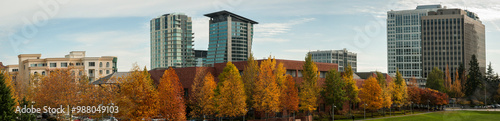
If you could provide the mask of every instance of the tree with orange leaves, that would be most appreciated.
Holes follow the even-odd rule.
[[[285,85],[286,83],[286,88],[284,92],[285,93],[282,93],[283,96],[286,101],[281,101],[284,103],[283,108],[284,111],[289,112],[296,112],[298,111],[299,99],[298,94],[298,90],[296,86],[295,85],[295,81],[291,75],[286,75],[286,80]]]
[[[235,65],[234,66],[231,62],[227,62],[226,66],[223,70],[223,71],[219,76],[219,82],[216,93],[218,93],[217,99],[218,111],[218,115],[216,116],[223,117],[232,117],[232,118],[245,115],[247,113],[246,106],[247,108],[246,99],[247,98],[245,92],[244,85],[241,79],[240,74],[238,70]]]
[[[214,90],[215,90],[217,86],[211,73],[206,73],[204,77],[201,81],[195,81],[192,87],[193,92],[191,94],[190,100],[192,100],[192,102],[196,102],[191,105],[193,110],[192,111],[190,115],[194,116],[195,117],[201,116],[205,119],[206,116],[213,115],[216,111],[215,98],[215,94]]]
[[[268,113],[278,112],[279,110],[280,102],[279,98],[281,93],[279,86],[278,88],[277,76],[275,73],[276,66],[276,62],[273,58],[272,60],[270,57],[267,59],[262,61],[260,65],[259,76],[258,74],[259,79],[255,82],[255,87],[253,91],[254,92],[253,97],[253,103],[254,101],[253,107],[258,111],[263,111],[266,115],[266,117]]]
[[[69,69],[57,69],[49,71],[48,75],[43,77],[36,93],[34,99],[36,105],[41,107],[43,106],[58,107],[62,105],[63,107],[69,105],[76,105],[78,97],[78,83],[76,77],[72,75]]]
[[[120,86],[119,93],[116,95],[117,105],[121,107],[117,116],[123,119],[138,120],[144,120],[142,119],[148,120],[158,115],[158,98],[158,93],[153,85],[153,81],[150,77],[149,73],[140,70],[140,68],[136,65],[134,65],[133,69],[127,76],[123,78],[119,78]]]
[[[168,70],[166,70],[161,78],[158,86],[159,102],[159,114],[168,120],[170,120],[181,121],[186,120],[185,113],[185,106],[183,93],[183,88],[176,73],[174,69],[170,67]]]
[[[368,79],[364,81],[363,87],[361,89],[359,96],[362,102],[363,102],[368,105],[365,108],[372,111],[372,118],[373,116],[373,111],[375,111],[381,108],[382,108],[383,99],[379,96],[382,94],[382,90],[376,79],[373,77],[369,77]]]

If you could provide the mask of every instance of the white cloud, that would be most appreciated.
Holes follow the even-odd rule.
[[[118,67],[119,71],[128,71],[131,69],[131,65],[136,62],[142,68],[143,66],[150,67],[150,58],[149,38],[149,34],[128,32],[118,31],[103,31],[105,32],[85,33],[79,33],[68,35],[63,35],[58,38],[72,38],[72,41],[79,43],[79,44],[71,49],[76,50],[85,50],[87,56],[91,57],[110,56],[118,56]]]
[[[291,20],[287,22],[281,23],[267,23],[259,24],[255,25],[255,35],[253,40],[256,42],[286,42],[290,40],[282,38],[282,34],[288,33],[292,28],[295,25],[306,23],[315,20],[315,18],[300,18],[302,19]]]

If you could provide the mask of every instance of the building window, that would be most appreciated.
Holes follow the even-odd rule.
[[[42,75],[44,75],[45,77],[46,73],[45,71],[44,71],[42,71]]]
[[[89,66],[91,67],[95,67],[95,62],[89,62]]]
[[[50,67],[56,67],[57,65],[57,63],[50,63]]]
[[[299,76],[297,77],[302,77],[303,75],[302,74],[302,70],[299,70],[297,74]]]
[[[12,69],[12,72],[18,72],[18,69]]]
[[[99,70],[99,74],[101,74],[102,76],[103,72],[102,70],[101,70]]]
[[[61,62],[61,67],[68,67],[68,63],[66,62],[62,63]]]
[[[99,65],[99,67],[102,67],[102,62],[100,62]]]
[[[106,62],[106,67],[109,67],[109,62]]]
[[[108,70],[106,70],[106,74],[109,74],[111,72]]]

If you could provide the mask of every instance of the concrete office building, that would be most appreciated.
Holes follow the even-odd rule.
[[[207,50],[195,50],[195,57],[196,67],[202,67],[206,64],[207,54]]]
[[[438,67],[439,69],[444,71],[448,64],[451,74],[451,78],[455,77],[455,72],[458,68],[460,64],[464,64],[464,65],[468,71],[469,65],[472,55],[476,55],[479,65],[480,70],[483,74],[486,68],[485,55],[485,27],[479,19],[479,17],[474,13],[466,10],[456,9],[441,9],[435,12],[429,12],[427,16],[422,17],[422,34],[423,76],[427,77],[434,67]]]
[[[329,63],[333,63],[338,64],[338,70],[341,72],[345,71],[344,70],[344,68],[346,68],[348,64],[351,65],[353,72],[357,72],[357,54],[352,52],[346,51],[348,50],[344,48],[343,50],[322,50],[312,51],[308,53],[311,54],[312,59],[314,62]]]
[[[151,64],[151,69],[160,68],[165,68],[172,67],[176,68],[183,67],[190,67],[195,66],[194,57],[193,39],[192,24],[191,18],[184,14],[180,13],[173,13],[171,14],[165,14],[156,18],[153,18],[150,22],[150,34]]]
[[[259,23],[249,19],[233,13],[226,11],[220,11],[212,13],[205,14],[205,16],[210,17],[209,24],[209,43],[207,57],[207,64],[213,65],[215,63],[221,63],[230,61],[234,62],[239,61],[246,61],[249,56],[251,52],[253,35],[253,25]]]
[[[395,77],[397,69],[407,81],[413,77],[417,78],[418,80],[422,79],[421,44],[421,25],[420,21],[423,16],[427,16],[429,11],[436,11],[443,7],[440,5],[422,5],[416,7],[418,8],[411,10],[404,10],[396,11],[392,10],[387,12],[387,46],[388,68],[388,73]]]
[[[90,81],[94,81],[102,77],[106,76],[115,72],[117,72],[117,57],[113,56],[91,57],[85,57],[85,51],[73,51],[69,54],[62,58],[41,58],[41,54],[21,54],[17,56],[19,61],[18,65],[9,65],[7,66],[9,73],[14,74],[17,79],[28,80],[30,77],[30,75],[38,74],[43,75],[48,75],[51,71],[51,70],[63,68],[71,68],[73,73],[76,76],[87,75]]]

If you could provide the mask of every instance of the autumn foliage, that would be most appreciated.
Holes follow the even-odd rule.
[[[278,86],[277,80],[277,76],[274,72],[276,69],[276,61],[273,59],[269,58],[261,62],[260,67],[259,76],[258,74],[259,79],[255,82],[255,87],[253,91],[254,92],[253,97],[254,100],[251,102],[254,102],[253,107],[258,111],[262,111],[268,113],[274,112],[278,112],[279,111],[281,90]]]
[[[363,83],[363,87],[360,92],[359,97],[363,103],[367,104],[366,109],[373,111],[377,110],[381,108],[382,108],[383,98],[381,98],[382,90],[379,84],[375,78],[374,77],[370,77]]]
[[[219,80],[218,93],[219,93],[217,97],[218,112],[217,116],[222,117],[234,117],[241,116],[245,115],[247,111],[246,108],[247,104],[246,103],[246,96],[243,83],[240,76],[238,69],[230,62],[228,62],[223,70],[223,71],[219,76]]]
[[[189,100],[190,98],[191,108],[192,110],[190,115],[194,117],[198,117],[203,116],[203,117],[212,115],[214,114],[216,110],[215,99],[215,94],[214,90],[216,89],[216,85],[217,85],[212,74],[207,72],[203,71],[205,70],[202,71],[196,75],[194,82],[192,86],[192,90]]]
[[[126,77],[119,79],[120,85],[120,89],[117,95],[117,103],[120,107],[120,110],[117,116],[124,119],[137,120],[142,120],[143,118],[147,120],[151,119],[153,117],[157,116],[158,112],[158,93],[153,84],[153,80],[149,77],[149,73],[140,70],[138,66],[135,66],[133,70]]]
[[[160,80],[158,87],[158,99],[159,107],[158,105],[159,114],[164,118],[168,120],[170,120],[181,121],[186,120],[185,113],[185,106],[183,94],[184,94],[182,85],[181,84],[178,77],[173,68],[169,68],[169,69],[165,71],[161,79]]]

